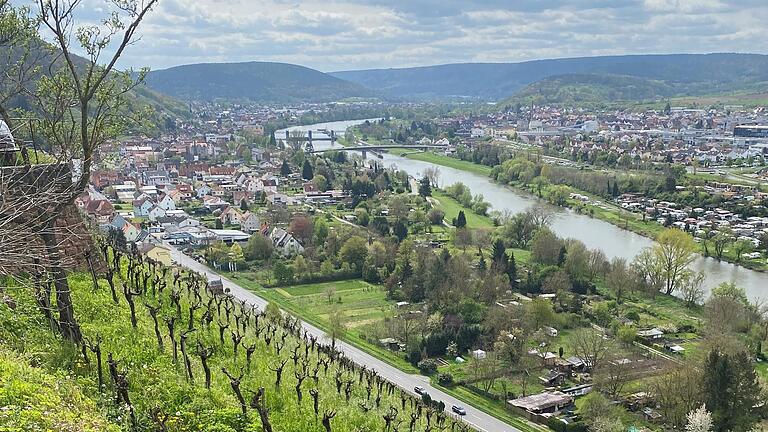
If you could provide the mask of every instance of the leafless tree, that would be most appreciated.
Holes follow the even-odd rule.
[[[584,363],[587,368],[591,370],[599,369],[607,357],[612,351],[614,345],[613,341],[602,334],[592,329],[585,328],[574,331],[571,340],[571,349]]]

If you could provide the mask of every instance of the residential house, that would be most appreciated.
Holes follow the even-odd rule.
[[[219,218],[224,225],[240,225],[242,220],[243,215],[237,207],[230,206],[223,210]]]
[[[147,217],[150,211],[154,205],[152,201],[147,197],[142,198],[133,201],[134,215],[137,217]]]
[[[240,225],[241,230],[247,233],[252,233],[260,230],[261,224],[257,215],[250,212],[245,212],[242,216],[241,220]]]
[[[142,243],[138,248],[141,253],[145,255],[149,258],[157,262],[159,262],[167,266],[171,266],[173,263],[170,252],[171,252],[169,248],[163,245],[148,243]]]
[[[162,208],[156,205],[153,205],[149,210],[147,213],[147,217],[148,217],[150,221],[155,221],[158,219],[166,216],[166,211]]]
[[[275,251],[280,255],[285,257],[299,254],[303,252],[304,248],[298,241],[298,240],[285,230],[281,228],[273,228],[269,236],[273,244]]]

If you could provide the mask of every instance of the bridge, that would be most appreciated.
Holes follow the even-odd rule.
[[[416,144],[410,145],[387,144],[383,145],[361,145],[345,147],[339,147],[320,150],[313,150],[308,153],[319,153],[337,151],[361,151],[364,159],[368,150],[374,153],[378,150],[397,149],[427,150],[425,149],[445,149],[445,146],[427,145]]]
[[[332,146],[338,139],[334,130],[320,130],[316,131],[325,134],[325,136],[317,137],[318,136],[313,137],[313,131],[311,130],[306,131],[306,135],[294,135],[293,137],[287,129],[285,132],[285,141],[297,147],[300,143],[305,143],[305,151],[310,152],[314,150],[313,141],[330,141]]]

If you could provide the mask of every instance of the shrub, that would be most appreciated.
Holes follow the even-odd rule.
[[[417,366],[421,373],[425,375],[431,375],[437,372],[437,364],[435,360],[431,359],[426,359],[418,362]]]
[[[453,384],[453,376],[449,373],[440,373],[438,376],[438,383],[441,385],[445,386],[449,386]]]
[[[421,350],[416,346],[411,346],[409,349],[406,357],[408,362],[415,366],[418,364],[421,359]]]

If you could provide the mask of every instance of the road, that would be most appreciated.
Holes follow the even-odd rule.
[[[462,419],[476,429],[482,432],[520,432],[519,429],[513,427],[492,416],[465,404],[457,399],[430,386],[428,378],[420,375],[410,375],[353,346],[338,340],[336,346],[347,357],[356,363],[374,370],[382,377],[394,383],[411,394],[415,394],[413,390],[415,386],[424,387],[433,399],[443,401],[446,406],[446,411],[453,416],[450,410],[452,405],[464,406],[467,413]],[[221,279],[225,289],[229,289],[231,295],[239,299],[244,300],[264,311],[268,301],[222,276],[203,264],[184,254],[172,245],[165,243],[171,250],[171,259],[180,265],[204,275],[210,280]],[[303,327],[311,334],[319,338],[329,339],[323,331],[308,323],[302,322]]]

